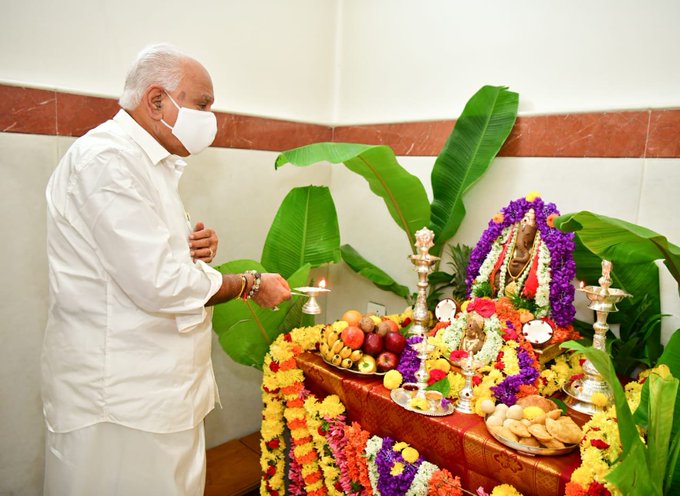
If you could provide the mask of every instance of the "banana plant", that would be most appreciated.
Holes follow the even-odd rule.
[[[434,245],[429,252],[438,256],[445,245],[456,233],[465,215],[463,196],[484,174],[507,138],[516,120],[519,96],[505,87],[484,86],[468,101],[445,145],[435,162],[431,175],[433,199],[430,204],[425,188],[418,178],[405,170],[398,162],[393,150],[386,146],[345,143],[318,143],[283,152],[276,159],[275,168],[288,164],[303,167],[323,162],[342,163],[351,171],[362,176],[367,182],[371,191],[382,199],[396,225],[403,231],[411,252],[415,253],[415,232],[427,225],[435,234]],[[363,256],[349,244],[341,245],[342,260],[354,271],[367,278],[380,288],[407,299],[412,292]]]
[[[286,278],[291,288],[308,285],[311,269],[340,261],[340,238],[336,211],[329,189],[324,186],[306,186],[292,189],[282,202],[268,233],[263,250],[261,262],[246,259],[227,262],[216,268],[223,273],[238,273],[248,270],[257,270],[261,272],[277,272]],[[291,300],[278,305],[278,310],[265,309],[250,301],[237,299],[214,306],[213,327],[218,336],[220,344],[229,356],[238,363],[262,369],[265,354],[278,335],[296,327],[313,324],[313,318],[302,314],[301,308],[304,301],[295,295]]]
[[[669,342],[667,349],[659,363],[669,364],[670,374],[651,373],[644,385],[640,403],[634,415],[630,410],[623,387],[619,381],[612,362],[608,354],[600,350],[573,342],[564,343],[561,347],[583,353],[590,360],[613,390],[619,434],[622,445],[622,453],[617,464],[605,478],[612,483],[624,494],[634,496],[668,495],[677,494],[680,490],[680,474],[678,474],[678,456],[680,449],[680,412],[677,395],[679,382],[677,378],[680,352],[680,333],[676,332]],[[643,430],[645,443],[641,437],[639,428]]]
[[[649,229],[618,219],[608,217],[587,211],[565,214],[555,219],[555,225],[559,230],[576,233],[576,248],[574,254],[576,265],[577,277],[588,284],[596,284],[601,274],[601,259],[612,261],[612,287],[623,289],[633,296],[617,303],[618,311],[609,315],[609,322],[620,324],[620,338],[612,338],[607,341],[617,371],[624,375],[630,375],[634,368],[640,364],[649,367],[656,363],[663,349],[661,342],[661,313],[658,260],[663,262],[680,287],[680,247],[672,244],[663,236]]]

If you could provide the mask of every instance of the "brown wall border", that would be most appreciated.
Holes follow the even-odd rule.
[[[680,158],[680,109],[650,109],[634,111],[573,113],[538,116],[520,116],[499,155],[503,156],[526,157],[601,157],[624,158]],[[218,136],[213,146],[220,147],[259,150],[280,151],[321,141],[352,142],[389,145],[400,156],[437,156],[454,126],[455,120],[361,125],[336,127],[220,112],[216,112],[218,119]],[[0,132],[68,136],[80,136],[116,113],[119,107],[114,99],[0,84]]]

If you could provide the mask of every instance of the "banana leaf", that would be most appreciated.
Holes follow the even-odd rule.
[[[317,143],[281,153],[276,160],[274,167],[278,168],[288,163],[298,166],[308,166],[319,162],[344,163],[347,168],[365,178],[371,190],[383,200],[391,216],[399,227],[406,233],[411,248],[415,242],[414,233],[429,223],[430,209],[426,191],[418,178],[407,171],[398,163],[392,149],[386,146],[378,146],[344,143]]]
[[[577,268],[577,278],[596,285],[601,273],[601,259],[607,259],[613,263],[612,276],[612,287],[620,288],[633,295],[617,304],[619,311],[610,315],[609,322],[621,324],[620,331],[621,340],[626,343],[637,341],[639,345],[635,349],[632,345],[622,348],[622,357],[617,356],[617,347],[612,348],[619,373],[629,374],[637,361],[649,364],[656,363],[662,351],[660,328],[658,319],[651,329],[646,326],[660,315],[660,292],[658,268],[655,261],[661,259],[675,279],[680,284],[680,247],[672,244],[663,236],[646,228],[620,220],[585,211],[566,214],[555,219],[555,226],[564,232],[575,232],[577,237],[574,256]],[[636,350],[637,356],[625,356],[630,352]]]
[[[300,310],[305,298],[294,296],[289,300],[278,305],[279,310],[265,309],[260,307],[251,300],[244,301],[238,298],[215,306],[213,317],[213,327],[219,338],[220,345],[233,360],[238,363],[262,369],[264,358],[271,344],[279,334],[287,330],[300,325],[299,320],[295,326],[288,315],[294,318],[301,315]],[[265,267],[253,260],[233,260],[215,268],[223,273],[238,273],[248,270],[257,270],[261,272],[266,272]],[[310,264],[305,264],[287,279],[291,287],[304,286],[308,281],[310,270]]]
[[[307,262],[314,268],[327,263],[335,263],[340,261],[340,237],[336,209],[329,189],[324,186],[307,186],[292,189],[283,200],[269,230],[262,253],[262,264],[271,272],[276,272],[287,278]]]
[[[352,246],[347,244],[341,247],[342,258],[353,271],[367,278],[371,281],[378,287],[383,290],[390,291],[405,299],[409,299],[410,291],[408,287],[399,284],[385,272],[367,260],[355,250]]]
[[[430,228],[435,234],[435,244],[430,251],[436,255],[440,254],[444,245],[457,231],[466,213],[462,197],[480,178],[486,171],[510,133],[516,120],[519,97],[517,93],[509,91],[506,87],[488,86],[482,87],[467,103],[444,147],[437,158],[431,174],[433,193]]]
[[[617,377],[612,361],[606,353],[592,347],[586,347],[574,341],[561,344],[561,347],[583,353],[593,364],[613,390],[617,416],[617,424],[623,451],[619,459],[620,463],[605,477],[620,489],[623,494],[634,496],[641,496],[662,495],[663,479],[652,479],[652,470],[651,465],[656,462],[649,455],[657,454],[648,450],[641,440],[631,412],[627,402],[623,388]],[[668,410],[668,398],[655,398],[651,400],[663,402],[662,409]],[[673,397],[669,407],[673,409],[674,397]]]
[[[666,479],[664,494],[680,494],[680,470],[678,466],[678,456],[680,449],[680,442],[678,441],[680,437],[680,396],[675,396],[675,408],[672,413],[672,429],[671,434],[673,441],[668,456],[668,471]],[[680,328],[670,338],[663,352],[656,365],[666,365],[669,369],[670,373],[675,377],[680,377]],[[646,429],[649,429],[649,424],[655,420],[650,420],[650,381],[645,381],[641,393],[640,403],[634,414],[634,419],[636,423]]]

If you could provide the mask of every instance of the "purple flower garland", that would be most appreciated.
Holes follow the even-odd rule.
[[[517,375],[508,376],[498,384],[490,388],[497,400],[509,406],[516,404],[516,395],[519,391],[521,385],[533,385],[539,376],[539,372],[534,367],[534,360],[525,348],[518,347],[517,352],[520,371]]]
[[[491,250],[493,244],[507,227],[520,221],[529,209],[533,208],[536,216],[536,223],[542,239],[551,254],[550,315],[558,326],[566,326],[572,322],[575,314],[575,309],[573,305],[575,290],[571,282],[575,276],[576,266],[573,259],[574,243],[574,233],[565,233],[557,229],[548,226],[546,220],[552,214],[560,215],[554,203],[546,203],[539,197],[530,202],[523,198],[510,202],[501,212],[503,216],[503,221],[499,223],[490,220],[487,228],[472,252],[468,266],[466,282],[469,297],[473,281],[478,277],[481,266]]]
[[[420,361],[417,356],[417,351],[412,347],[421,342],[423,338],[417,335],[407,338],[407,345],[402,352],[397,369],[401,374],[404,382],[416,382],[415,373],[420,368]]]
[[[393,450],[394,442],[391,438],[385,436],[381,448],[376,455],[375,462],[379,475],[377,487],[379,494],[383,496],[402,496],[408,491],[414,479],[420,465],[423,461],[422,455],[412,464],[405,462],[400,452]],[[396,462],[402,463],[404,467],[402,473],[398,475],[392,475],[391,471]]]

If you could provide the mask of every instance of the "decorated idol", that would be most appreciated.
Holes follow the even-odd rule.
[[[550,317],[559,327],[571,324],[575,314],[573,303],[575,290],[572,283],[575,273],[573,233],[565,233],[555,228],[552,220],[560,214],[553,203],[546,203],[535,193],[514,201],[493,217],[471,254],[467,276],[468,289],[471,297],[511,298],[516,308],[528,308],[536,318]]]

